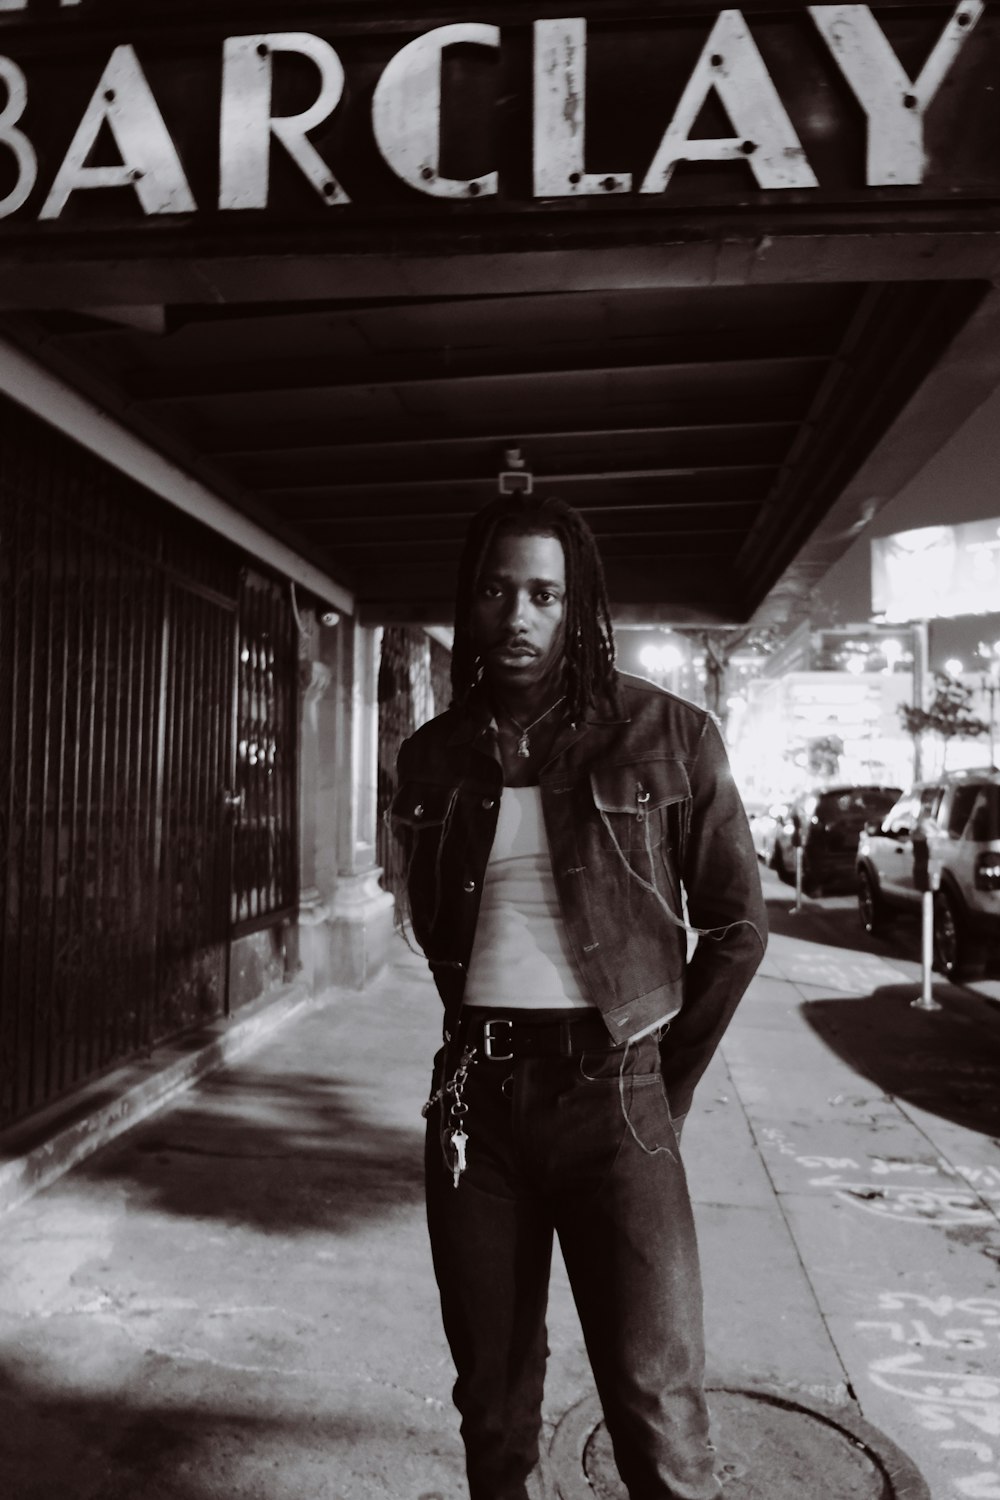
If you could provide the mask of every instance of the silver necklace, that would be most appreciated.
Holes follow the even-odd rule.
[[[561,704],[565,698],[565,693],[528,726],[522,726],[509,711],[505,711],[507,718],[518,732],[517,755],[522,758],[528,758],[530,754],[529,733]]]

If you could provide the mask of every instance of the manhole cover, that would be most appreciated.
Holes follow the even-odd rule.
[[[912,1462],[880,1432],[853,1416],[849,1409],[819,1407],[771,1390],[735,1390],[715,1388],[708,1392],[718,1450],[717,1469],[723,1480],[726,1500],[867,1500],[930,1500],[930,1491]],[[627,1500],[627,1493],[617,1475],[610,1440],[595,1396],[579,1404],[560,1423],[552,1443],[551,1457],[559,1500]]]

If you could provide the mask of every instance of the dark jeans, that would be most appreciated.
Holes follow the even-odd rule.
[[[456,1190],[440,1149],[440,1104],[429,1114],[426,1161],[428,1221],[445,1328],[458,1374],[453,1396],[461,1414],[471,1500],[527,1500],[526,1479],[538,1463],[543,1383],[547,1349],[545,1321],[553,1230],[558,1234],[617,1465],[632,1500],[713,1500],[718,1495],[703,1387],[704,1357],[700,1271],[686,1180],[660,1077],[658,1043],[653,1035],[625,1049],[587,1053],[578,1058],[538,1057],[509,1062],[474,1061],[465,1090],[468,1166]]]

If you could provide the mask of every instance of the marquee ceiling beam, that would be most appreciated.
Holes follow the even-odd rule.
[[[611,534],[601,535],[602,550],[607,557],[620,557],[627,554],[617,551],[620,544],[643,544],[642,557],[665,555],[669,557],[729,554],[731,538],[747,536],[747,527],[719,527],[708,530],[701,528],[679,531],[617,529]],[[406,553],[431,547],[448,556],[459,554],[463,544],[461,538],[414,534],[406,537],[394,536],[390,545],[382,535],[347,540],[338,538],[338,556],[346,557],[380,548],[387,563],[397,560],[405,563]]]
[[[478,494],[485,490],[496,491],[496,475],[480,475],[412,480],[379,480],[366,483],[295,485],[271,489],[258,487],[256,494],[269,503],[293,506],[297,498],[318,497],[327,503],[336,505],[342,500],[400,493],[417,494],[421,492],[456,488]],[[616,470],[609,468],[587,471],[535,474],[536,488],[574,484],[613,484],[621,482],[685,479],[693,479],[708,486],[721,480],[769,477],[777,472],[778,465],[737,464],[715,466],[689,465],[681,467],[648,467]]]
[[[304,461],[335,461],[339,466],[388,454],[430,453],[458,448],[494,447],[498,453],[518,441],[532,446],[549,443],[576,443],[597,444],[608,441],[697,438],[711,443],[743,437],[780,436],[797,426],[793,418],[734,422],[718,411],[714,419],[698,422],[601,427],[588,425],[571,428],[555,428],[536,423],[518,427],[515,435],[510,429],[464,434],[451,432],[419,433],[338,444],[325,439],[315,443],[291,442],[284,447],[276,444],[269,430],[259,433],[259,443],[250,442],[227,449],[211,448],[214,457],[231,461],[249,457],[255,461],[273,455],[286,462],[289,454]]]
[[[624,344],[619,356],[613,343],[568,353],[564,348],[535,351],[522,346],[485,356],[479,351],[429,349],[401,358],[386,357],[361,363],[349,355],[272,361],[265,364],[241,363],[166,371],[131,370],[122,375],[134,401],[145,404],[208,400],[257,394],[409,388],[487,381],[533,382],[629,375],[642,377],[668,373],[702,371],[714,377],[731,367],[742,372],[749,366],[782,370],[821,365],[835,352],[836,340],[823,349],[790,331],[784,338],[772,334],[762,342],[746,338],[726,345],[708,335],[649,350],[644,359],[634,343]]]
[[[417,416],[399,411],[388,433],[384,422],[363,420],[348,424],[333,411],[304,420],[249,424],[237,418],[203,423],[200,427],[200,447],[205,454],[222,460],[231,455],[313,451],[337,446],[342,438],[348,444],[386,445],[487,440],[506,447],[514,439],[526,446],[538,438],[562,434],[577,413],[570,409],[549,412],[543,421],[536,408],[527,409],[501,433],[483,440],[481,426],[485,415],[478,413],[463,421],[461,414]],[[662,422],[669,421],[668,431],[728,432],[731,424],[732,407],[721,407],[708,391],[697,399],[658,398],[653,404],[656,414],[650,433],[663,430]],[[808,404],[809,390],[796,389],[774,393],[751,388],[742,394],[739,405],[741,426],[757,428],[765,426],[788,429],[797,427]],[[625,431],[643,432],[631,419]],[[604,429],[587,427],[586,431],[598,435]],[[252,446],[255,437],[263,444],[259,451]]]
[[[777,303],[791,289],[760,283],[752,288],[748,302],[746,289],[719,284],[693,288],[673,286],[610,286],[596,297],[593,289],[572,286],[519,292],[488,291],[358,297],[230,303],[175,303],[150,309],[87,306],[54,310],[45,316],[53,332],[66,343],[126,339],[131,331],[165,334],[171,341],[197,339],[221,326],[229,334],[261,322],[311,325],[321,318],[327,331],[350,326],[355,319],[383,312],[393,315],[404,309],[409,326],[432,325],[439,314],[459,303],[470,320],[495,312],[499,305],[515,314],[532,316],[559,313],[612,327],[623,311],[634,317],[638,308],[648,307],[651,317],[680,318],[683,327],[690,315],[692,289],[701,305],[709,302],[716,310],[716,327],[725,324],[735,329],[748,327],[772,301]],[[821,301],[815,288],[803,283],[796,296],[799,326],[828,324],[838,316],[837,299],[844,305],[855,297],[857,288],[849,284],[825,289]]]
[[[587,518],[592,529],[598,534],[615,530],[623,517],[640,516],[653,520],[662,514],[665,530],[686,519],[697,520],[706,512],[706,525],[713,527],[729,512],[757,514],[762,500],[745,498],[709,499],[695,501],[666,499],[642,503],[630,501],[591,504],[583,500],[574,507]],[[473,507],[460,502],[450,510],[425,511],[418,506],[407,509],[380,510],[368,505],[357,511],[340,510],[336,516],[321,513],[296,517],[296,523],[300,529],[332,545],[338,545],[343,531],[358,528],[417,525],[421,527],[439,525],[448,529],[472,516]],[[405,494],[395,499],[405,502]]]

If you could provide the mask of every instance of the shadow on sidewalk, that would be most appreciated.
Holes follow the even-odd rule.
[[[921,934],[919,917],[915,914],[894,913],[884,936],[873,937],[865,933],[861,926],[855,898],[851,897],[837,905],[807,901],[800,913],[795,913],[790,903],[768,895],[766,901],[770,934],[882,959],[889,963],[921,963]],[[1000,944],[990,957],[986,969],[987,977],[1000,976]]]
[[[858,1073],[878,1085],[883,1092],[956,1124],[993,1137],[1000,1137],[1000,1017],[993,1007],[970,1004],[968,997],[941,992],[942,1009],[934,1013],[913,1009],[914,985],[882,986],[869,997],[804,1002],[800,1012],[823,1042]]]
[[[132,1207],[266,1230],[271,1233],[317,1230],[347,1235],[370,1220],[422,1202],[422,1134],[419,1117],[410,1129],[372,1118],[363,1108],[371,1087],[326,1074],[284,1071],[280,1076],[237,1065],[202,1082],[193,1093],[76,1169],[79,1180],[126,1183]]]
[[[269,1500],[303,1500],[304,1495],[333,1497],[338,1491],[337,1474],[351,1467],[348,1456],[357,1442],[392,1444],[390,1434],[357,1411],[318,1411],[314,1402],[297,1417],[268,1411],[251,1393],[187,1401],[151,1399],[144,1405],[133,1392],[105,1396],[50,1392],[0,1375],[0,1471],[4,1476],[4,1493],[12,1500],[54,1500],[58,1495],[83,1500],[220,1500],[224,1496],[267,1496]]]
[[[834,908],[807,901],[801,912],[795,913],[790,902],[768,897],[766,903],[770,933],[891,960],[895,958],[919,959],[919,932],[916,923],[911,924],[901,921],[890,942],[872,938],[863,931],[854,902]]]

